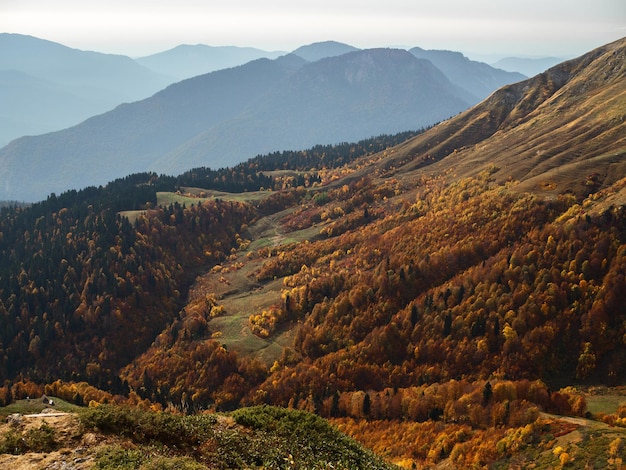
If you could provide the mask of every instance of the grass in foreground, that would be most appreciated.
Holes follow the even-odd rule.
[[[97,431],[129,439],[132,445],[114,445],[102,449],[96,459],[97,469],[122,468],[134,469],[171,468],[195,469],[200,468],[233,469],[242,468],[303,469],[388,469],[393,467],[334,428],[325,420],[309,413],[266,406],[241,409],[229,415],[200,415],[184,416],[104,405],[82,411],[79,418],[86,430]]]

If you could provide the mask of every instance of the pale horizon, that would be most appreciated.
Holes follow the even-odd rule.
[[[0,0],[0,31],[33,36],[77,49],[139,57],[165,51],[182,44],[252,47],[268,51],[291,51],[303,45],[330,40],[341,42],[358,48],[389,47],[457,50],[472,58],[501,58],[510,56],[531,58],[548,57],[570,58],[626,36],[626,3],[621,0],[598,0],[593,3],[581,0],[547,2],[535,0],[513,5],[489,0],[474,1],[448,0],[427,3],[392,0],[384,3],[362,0],[288,2],[276,0],[261,3],[248,0],[227,3],[184,0],[176,2],[138,0],[131,3],[120,0],[98,1],[61,0],[53,3],[42,0]]]

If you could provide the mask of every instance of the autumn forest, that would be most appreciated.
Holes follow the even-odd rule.
[[[434,465],[446,459],[461,468],[513,463],[522,450],[547,451],[550,465],[587,458],[582,449],[552,451],[555,440],[570,429],[555,416],[583,417],[626,428],[626,405],[601,414],[589,409],[589,390],[597,387],[621,388],[626,368],[626,216],[622,202],[626,181],[619,176],[601,183],[599,173],[584,172],[588,193],[531,191],[493,163],[461,175],[455,165],[444,166],[441,150],[414,150],[404,142],[428,142],[446,138],[435,129],[261,156],[227,169],[198,168],[176,177],[146,173],[132,175],[104,186],[66,192],[29,206],[8,206],[0,209],[0,404],[44,393],[82,406],[115,403],[147,410],[185,414],[232,411],[246,406],[273,405],[316,413],[387,460],[405,467]],[[604,462],[620,463],[625,447],[613,441]],[[477,125],[466,132],[483,132]]]

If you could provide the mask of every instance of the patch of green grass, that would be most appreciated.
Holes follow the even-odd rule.
[[[587,410],[594,415],[598,413],[612,414],[616,413],[618,407],[622,404],[626,404],[626,397],[621,395],[605,394],[607,395],[594,394],[596,395],[586,396]]]
[[[222,333],[219,341],[240,354],[252,354],[259,350],[267,347],[268,341],[256,336],[247,328],[243,331],[247,324],[249,314],[241,314],[235,315],[228,315],[212,319],[211,326]]]
[[[129,222],[133,225],[138,218],[146,213],[146,210],[141,209],[143,210],[135,210],[123,211],[119,212],[120,216],[128,218]]]
[[[54,406],[43,403],[41,399],[18,400],[4,407],[0,407],[0,416],[8,416],[15,413],[24,414],[33,414],[40,413],[45,409],[53,409],[64,412],[74,412],[82,409],[80,407],[55,397],[48,397],[54,401]]]
[[[586,468],[602,469],[608,467],[608,460],[609,456],[608,451],[609,445],[611,441],[610,437],[601,431],[583,433],[583,440],[575,447],[573,449],[571,453],[576,456],[577,460],[585,462]]]
[[[183,205],[189,206],[208,199],[220,199],[225,201],[242,202],[251,202],[263,200],[273,193],[269,191],[256,191],[237,193],[231,193],[213,190],[206,190],[199,188],[184,188],[184,190],[193,196],[189,196],[172,192],[157,192],[157,205],[170,206],[168,205],[177,203]]]
[[[182,195],[171,192],[157,192],[157,205],[164,206],[168,206],[177,203],[181,205],[185,204],[188,208],[192,204],[196,204],[203,201],[203,198],[191,197]]]
[[[264,200],[273,194],[271,191],[253,191],[237,193],[233,193],[221,191],[211,190],[201,190],[200,188],[200,193],[204,192],[208,198],[212,198],[221,199],[227,201],[252,202]]]
[[[221,333],[219,341],[227,347],[243,355],[250,355],[268,365],[272,364],[281,357],[283,348],[291,345],[293,341],[293,331],[297,325],[288,324],[282,325],[274,334],[267,338],[261,338],[253,334],[249,327],[249,316],[273,305],[280,302],[280,290],[275,290],[267,284],[264,289],[257,292],[252,292],[224,299],[222,302],[228,314],[211,319],[211,328]],[[250,309],[249,305],[254,305],[254,309]]]
[[[256,239],[249,245],[248,250],[251,251],[255,251],[261,249],[261,248],[272,247],[276,245],[276,239],[275,235],[270,237],[264,237]]]

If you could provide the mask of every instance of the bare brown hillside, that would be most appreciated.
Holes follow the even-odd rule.
[[[533,78],[501,88],[477,106],[447,121],[397,148],[396,161],[409,162],[398,169],[403,173],[419,168],[427,167],[429,172],[441,173],[450,171],[459,176],[475,175],[487,167],[496,167],[495,178],[500,181],[511,179],[521,181],[520,189],[551,195],[568,192],[583,196],[614,183],[626,174],[626,121],[626,38],[590,52],[582,57],[560,64]]]

